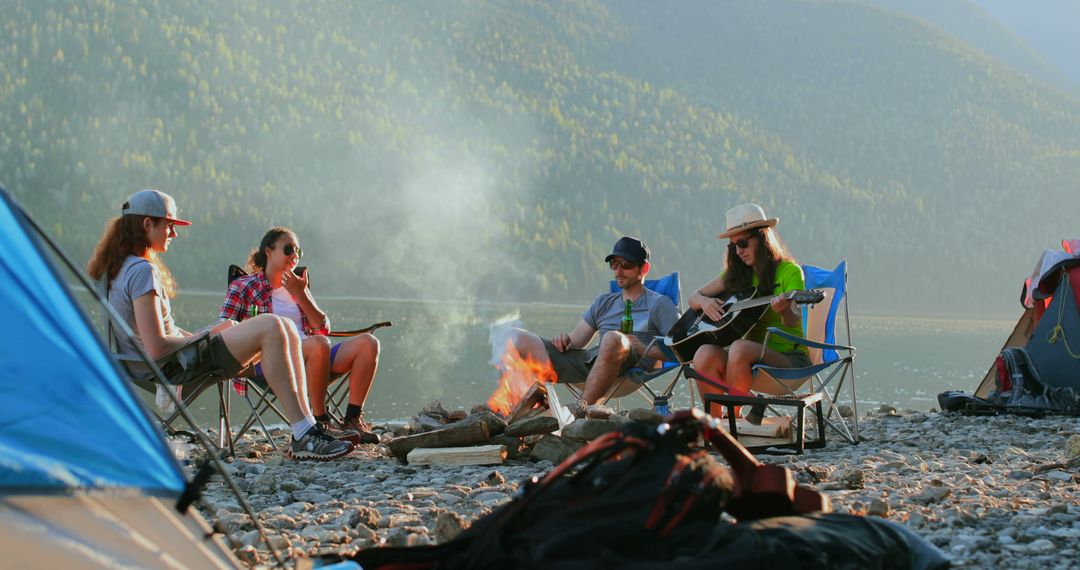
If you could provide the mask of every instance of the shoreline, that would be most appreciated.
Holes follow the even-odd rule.
[[[425,299],[375,296],[320,294],[319,299],[330,301],[354,301],[417,304],[430,305],[475,306],[498,308],[518,308],[523,307],[565,309],[581,309],[588,306],[591,300],[576,302],[522,301],[500,301],[457,299]],[[906,322],[914,321],[927,323],[936,322],[992,324],[1013,327],[1022,310],[1014,316],[999,314],[982,317],[959,314],[954,315],[937,313],[932,315],[897,314],[885,313],[863,313],[850,315],[853,321],[877,321],[885,319]],[[224,297],[224,291],[186,288],[182,291],[185,296],[212,297]],[[76,292],[87,292],[86,288],[77,283],[67,283],[68,288]]]
[[[958,567],[1073,568],[1080,557],[1080,437],[1080,418],[1056,416],[1039,419],[1016,416],[978,417],[936,413],[869,414],[860,421],[861,444],[853,446],[830,439],[827,447],[801,456],[758,455],[760,461],[788,466],[798,481],[829,496],[834,511],[882,517],[907,526],[940,548]],[[465,526],[509,500],[523,480],[553,469],[551,461],[511,460],[496,466],[436,467],[402,465],[381,445],[364,445],[345,458],[325,463],[287,461],[261,438],[246,435],[228,466],[275,542],[289,556],[339,553],[346,556],[361,548],[444,543]],[[247,563],[264,560],[267,552],[237,502],[218,477],[207,486],[201,508],[210,521],[218,520],[238,547],[238,555]]]

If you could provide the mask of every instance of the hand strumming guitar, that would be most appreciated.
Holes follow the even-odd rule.
[[[697,292],[691,296],[689,303],[690,307],[701,311],[703,315],[712,321],[717,322],[721,320],[724,314],[723,301],[717,298],[709,297],[704,295],[699,292]]]

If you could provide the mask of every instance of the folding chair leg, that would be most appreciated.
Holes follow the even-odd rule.
[[[219,398],[219,427],[218,448],[224,451],[227,447],[229,456],[235,456],[235,449],[231,431],[231,427],[229,419],[230,394],[225,382],[219,382],[217,386]]]
[[[349,392],[348,388],[349,382],[350,372],[346,372],[332,381],[332,389],[328,390],[326,401],[326,412],[335,421],[342,423],[345,415],[342,411],[342,405],[345,401],[345,397]],[[344,393],[342,392],[344,387]]]
[[[253,414],[252,414],[260,426],[264,434],[271,445],[275,445],[273,438],[261,417],[260,413],[258,413],[256,407],[252,403],[249,395],[245,394],[245,398],[251,407]],[[266,401],[267,406],[272,406],[272,402]]]

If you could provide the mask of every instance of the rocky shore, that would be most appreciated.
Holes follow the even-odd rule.
[[[854,446],[836,442],[801,456],[760,456],[761,460],[791,467],[799,481],[829,495],[835,511],[884,517],[906,525],[942,549],[958,568],[1075,568],[1080,566],[1080,419],[1060,417],[1030,418],[1018,416],[972,417],[949,414],[895,411],[885,405],[860,423],[863,442]],[[262,438],[246,436],[228,467],[276,544],[291,557],[350,552],[376,545],[419,545],[446,542],[477,518],[510,499],[521,481],[552,469],[553,462],[514,458],[499,466],[435,467],[404,465],[390,456],[384,445],[365,445],[344,459],[321,464],[287,461]],[[204,514],[228,534],[242,560],[251,564],[267,560],[267,552],[250,520],[219,477],[207,486],[202,504]]]

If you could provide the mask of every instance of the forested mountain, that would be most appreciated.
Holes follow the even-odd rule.
[[[1041,0],[1037,2],[1016,2],[1012,0],[974,0],[993,17],[1022,37],[1048,60],[1062,70],[1072,81],[1074,87],[1080,90],[1080,4],[1074,0]]]
[[[1080,93],[1080,82],[1075,82],[1067,76],[1064,70],[1050,61],[1031,45],[1028,40],[987,11],[994,6],[992,0],[864,0],[869,3],[903,14],[922,19],[949,35],[994,59],[1006,64],[1015,71],[1052,86]],[[1018,3],[1006,0],[1007,4],[1018,7],[1020,12],[1038,12],[1053,3],[1044,1],[1037,3]],[[1080,34],[1080,17],[1071,25]],[[1067,19],[1069,14],[1061,14]]]
[[[920,20],[862,3],[780,0],[744,2],[580,2],[456,1],[421,3],[288,3],[210,2],[188,5],[160,0],[100,0],[75,4],[7,0],[0,44],[0,179],[78,258],[86,259],[105,222],[133,190],[151,185],[172,193],[197,225],[183,234],[166,259],[184,288],[222,289],[226,264],[242,260],[270,225],[287,224],[299,232],[318,292],[435,299],[584,301],[604,287],[609,274],[601,260],[619,234],[640,234],[654,249],[656,272],[681,270],[686,292],[718,272],[723,246],[714,239],[728,207],[754,200],[782,219],[780,230],[799,259],[826,265],[848,257],[857,310],[996,315],[1013,308],[1018,284],[1040,251],[1075,230],[1080,204],[1080,105],[1074,96],[1034,80]]]

